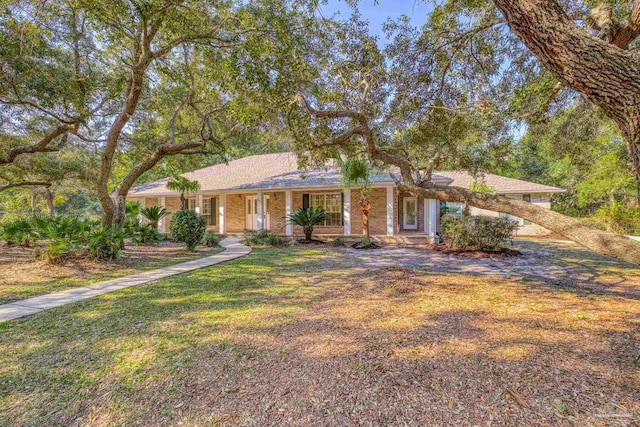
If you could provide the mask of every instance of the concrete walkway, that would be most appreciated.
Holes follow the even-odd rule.
[[[128,287],[146,284],[164,278],[207,267],[244,256],[251,252],[251,248],[241,244],[239,238],[226,238],[219,243],[224,247],[225,251],[206,257],[150,271],[97,283],[88,286],[70,289],[63,291],[22,300],[11,303],[0,305],[0,322],[6,321],[41,312],[45,310],[94,297],[95,296],[119,290]]]

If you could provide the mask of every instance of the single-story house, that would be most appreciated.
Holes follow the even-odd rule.
[[[338,235],[343,236],[360,235],[362,231],[362,219],[359,203],[359,190],[355,188],[346,189],[341,182],[339,170],[329,163],[324,167],[301,171],[295,154],[286,152],[251,156],[204,168],[183,174],[189,179],[199,181],[201,188],[198,192],[187,196],[189,209],[206,217],[209,230],[223,234],[242,233],[246,230],[265,230],[289,236],[302,234],[302,230],[286,221],[287,216],[300,207],[323,207],[330,217],[322,225],[315,227],[314,232],[319,235]],[[462,207],[432,199],[425,199],[400,192],[390,174],[379,172],[372,177],[370,228],[371,236],[417,236],[434,238],[438,230],[441,210],[453,211]],[[497,193],[550,208],[550,194],[565,191],[559,188],[485,173],[482,181]],[[130,192],[128,200],[137,201],[144,207],[163,206],[170,213],[160,225],[160,232],[167,232],[171,215],[180,209],[179,194],[165,188],[169,178],[136,187]],[[469,187],[477,180],[468,173],[457,171],[442,171],[434,174],[432,179],[436,185]],[[541,227],[518,218],[520,225],[518,235],[538,235],[548,233]],[[499,213],[470,208],[471,215],[499,215]]]

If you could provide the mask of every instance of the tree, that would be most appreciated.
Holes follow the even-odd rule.
[[[370,206],[371,180],[370,182],[371,167],[369,163],[365,160],[352,157],[345,160],[339,159],[340,174],[344,186],[349,190],[352,186],[356,186],[359,190],[360,197],[359,202],[362,214],[363,224],[363,238],[370,238],[369,214]]]
[[[291,223],[303,227],[304,236],[306,241],[311,241],[314,226],[324,223],[328,219],[329,215],[321,208],[310,207],[305,209],[301,208],[291,214],[288,219]]]
[[[185,177],[181,176],[176,176],[167,182],[166,186],[168,190],[172,191],[176,191],[180,192],[181,210],[187,210],[188,206],[185,194],[193,193],[197,192],[200,188],[200,183],[197,181],[192,181]]]
[[[460,203],[522,217],[575,241],[592,250],[636,263],[640,262],[640,244],[624,237],[596,230],[575,219],[523,201],[512,200],[498,195],[477,193],[465,188],[435,186],[431,180],[434,170],[447,164],[459,164],[463,169],[480,171],[492,158],[487,153],[498,152],[506,135],[501,117],[483,106],[480,100],[469,99],[468,81],[446,81],[416,78],[422,73],[415,73],[416,65],[408,61],[406,54],[421,45],[409,45],[404,37],[381,53],[357,17],[342,27],[338,39],[346,41],[335,45],[326,61],[325,75],[334,77],[320,80],[295,96],[295,102],[301,109],[289,112],[289,123],[300,150],[311,149],[320,156],[343,150],[365,153],[373,162],[397,168],[394,175],[401,190],[422,197]],[[440,58],[434,52],[431,66],[437,68]],[[416,132],[418,128],[428,132]]]

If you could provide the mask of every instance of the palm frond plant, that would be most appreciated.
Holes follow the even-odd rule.
[[[200,188],[200,183],[197,181],[193,181],[186,178],[182,176],[176,176],[167,182],[166,186],[168,190],[172,191],[176,191],[180,192],[181,210],[187,210],[188,208],[186,199],[184,194],[196,193]]]
[[[312,240],[312,235],[314,226],[324,223],[330,216],[321,208],[310,207],[305,209],[301,208],[292,213],[288,218],[289,222],[302,227],[305,238],[308,241]]]
[[[369,214],[371,205],[370,204],[371,186],[370,175],[372,170],[372,166],[368,161],[356,158],[349,158],[346,160],[338,159],[341,178],[343,185],[347,190],[353,187],[359,188],[360,198],[359,202],[362,214],[363,226],[363,239],[369,239],[370,235]]]
[[[140,212],[144,218],[148,221],[150,227],[157,230],[160,220],[167,215],[167,210],[163,207],[152,206],[152,207],[143,208]]]

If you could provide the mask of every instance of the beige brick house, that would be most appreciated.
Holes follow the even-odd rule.
[[[291,152],[252,156],[205,168],[184,174],[188,179],[200,181],[201,189],[197,194],[188,196],[190,209],[206,217],[209,230],[225,234],[241,233],[247,230],[264,230],[287,235],[301,235],[301,230],[286,221],[287,215],[302,207],[311,206],[324,208],[330,216],[326,223],[314,228],[317,235],[359,235],[362,231],[362,220],[359,205],[359,192],[356,188],[347,189],[342,186],[338,170],[331,166],[302,171],[298,170],[297,157]],[[399,192],[390,174],[378,173],[372,177],[370,228],[372,236],[417,236],[433,238],[437,233],[441,210],[460,211],[462,206],[441,203],[437,200],[418,198]],[[550,194],[565,191],[559,188],[489,174],[485,174],[483,181],[497,193],[510,197],[526,200],[550,209]],[[166,189],[168,178],[136,187],[131,191],[128,200],[137,201],[143,206],[165,206],[170,215],[160,224],[160,231],[167,231],[171,215],[180,209],[179,194]],[[476,179],[464,172],[446,171],[432,175],[435,185],[470,187]],[[521,225],[518,235],[537,235],[547,233],[545,229],[517,218]],[[471,213],[498,216],[499,213],[471,208]]]

